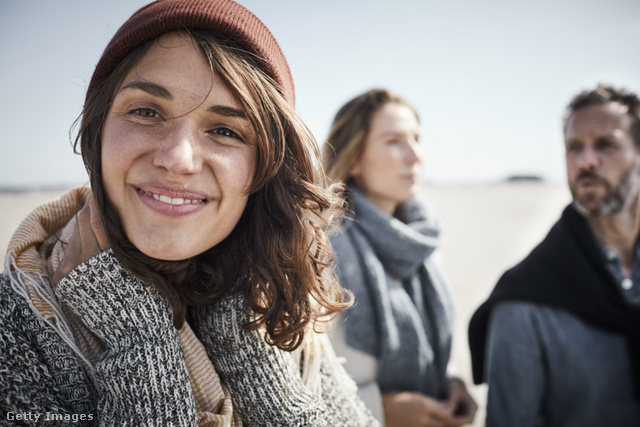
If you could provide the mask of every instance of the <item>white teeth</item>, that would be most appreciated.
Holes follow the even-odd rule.
[[[167,196],[150,193],[145,193],[148,195],[159,201],[169,204],[173,205],[192,204],[204,202],[201,200],[197,200],[178,198],[171,198]]]

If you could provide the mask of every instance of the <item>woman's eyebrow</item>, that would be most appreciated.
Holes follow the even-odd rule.
[[[170,92],[165,88],[159,85],[153,83],[141,81],[131,81],[120,88],[119,92],[128,89],[138,89],[148,93],[151,95],[165,99],[170,100],[173,98]]]
[[[406,132],[401,130],[387,130],[377,134],[381,137],[399,136],[401,137],[407,134],[410,134],[410,132]]]
[[[244,119],[248,119],[246,113],[242,110],[227,106],[221,105],[213,105],[207,110],[211,113],[217,114],[229,117],[236,117]]]

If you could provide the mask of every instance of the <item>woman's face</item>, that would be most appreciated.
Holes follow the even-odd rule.
[[[399,204],[416,196],[419,188],[421,162],[418,151],[418,144],[420,129],[419,123],[415,114],[409,107],[396,103],[388,103],[373,114],[370,132],[365,142],[365,149],[350,171],[350,176],[361,191],[379,207],[391,215]]]
[[[167,33],[155,42],[138,63],[125,77],[117,93],[104,125],[102,137],[102,175],[107,196],[118,212],[129,240],[143,253],[154,258],[166,260],[180,260],[189,258],[205,251],[222,241],[232,230],[243,213],[256,166],[256,138],[254,130],[242,107],[211,68],[190,37],[182,33]]]

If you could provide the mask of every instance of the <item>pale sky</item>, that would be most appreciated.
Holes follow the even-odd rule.
[[[561,117],[566,103],[578,92],[603,82],[626,87],[640,93],[640,0],[466,0],[321,1],[243,0],[239,1],[264,21],[278,40],[290,64],[296,85],[297,109],[320,143],[326,138],[333,116],[342,104],[358,94],[375,87],[385,87],[405,97],[418,111],[422,120],[422,141],[426,181],[434,183],[482,183],[499,181],[512,174],[538,174],[552,182],[564,183],[565,175]],[[0,0],[0,186],[73,185],[87,183],[80,156],[73,155],[68,133],[82,106],[84,93],[97,60],[116,29],[147,0]]]

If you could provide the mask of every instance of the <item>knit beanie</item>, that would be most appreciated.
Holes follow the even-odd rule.
[[[198,29],[211,31],[225,36],[236,42],[244,49],[262,59],[261,64],[263,71],[277,82],[285,99],[294,107],[295,95],[293,79],[285,57],[275,38],[264,24],[252,13],[244,7],[231,0],[158,0],[143,7],[133,14],[118,30],[107,46],[96,67],[88,88],[86,98],[88,100],[92,92],[135,47],[166,32],[187,29]]]

